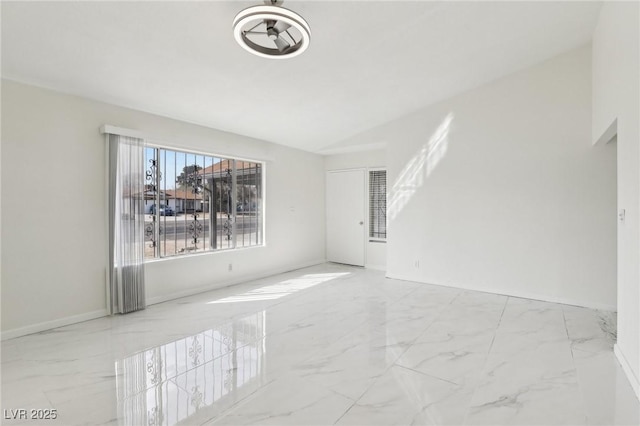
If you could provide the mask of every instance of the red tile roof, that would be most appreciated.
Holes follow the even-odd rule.
[[[193,193],[192,189],[177,189],[173,190],[165,190],[166,199],[177,199],[198,200],[202,200],[202,195]]]
[[[232,160],[226,159],[205,168],[199,171],[199,173],[204,175],[213,173],[218,174],[232,168]],[[236,170],[238,171],[254,169],[260,164],[246,161],[236,160]]]

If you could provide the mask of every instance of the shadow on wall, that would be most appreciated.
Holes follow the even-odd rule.
[[[417,189],[421,187],[426,179],[433,171],[444,157],[447,151],[448,145],[448,136],[453,118],[453,113],[449,113],[421,149],[407,164],[400,173],[392,187],[389,196],[389,203],[388,210],[390,220],[394,220],[413,196]]]

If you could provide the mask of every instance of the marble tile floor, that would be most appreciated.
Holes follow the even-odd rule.
[[[3,424],[223,425],[228,424],[325,425],[424,424],[453,425],[588,425],[640,424],[640,406],[611,349],[615,339],[615,315],[576,307],[384,278],[381,272],[332,264],[324,264],[148,307],[145,311],[94,320],[2,342],[2,392]],[[55,420],[11,419],[18,409],[56,410]]]

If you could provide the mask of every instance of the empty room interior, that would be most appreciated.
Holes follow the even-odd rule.
[[[220,425],[224,424],[616,425],[640,425],[640,1],[226,1],[157,1],[1,2],[1,248],[1,395],[3,424]]]

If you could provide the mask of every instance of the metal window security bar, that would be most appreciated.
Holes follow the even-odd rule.
[[[144,192],[145,214],[145,259],[162,258],[210,251],[223,250],[263,245],[262,175],[264,167],[262,163],[148,146],[145,149],[146,179]]]
[[[369,173],[369,238],[385,240],[387,235],[386,212],[386,170],[371,170]]]

